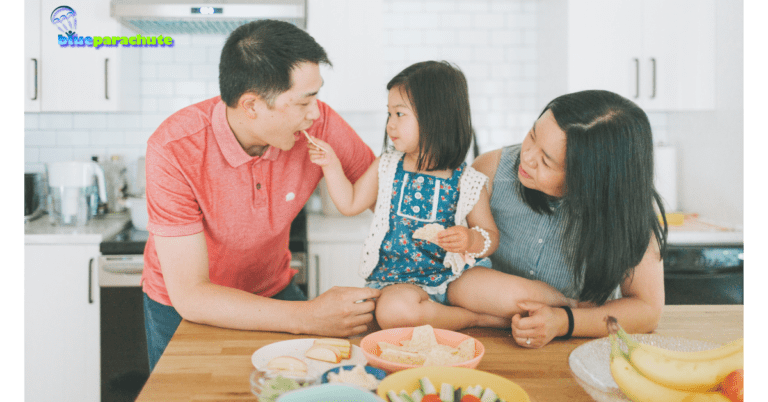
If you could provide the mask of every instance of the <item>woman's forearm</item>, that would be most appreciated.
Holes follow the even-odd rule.
[[[609,315],[615,317],[623,328],[630,333],[645,333],[652,332],[657,326],[662,312],[663,306],[654,305],[639,298],[631,297],[625,297],[607,302],[603,306],[589,307],[584,307],[573,309],[574,321],[574,329],[573,336],[584,337],[603,337],[608,335],[606,319]],[[568,327],[567,316],[563,315],[565,331],[561,324],[558,336],[565,335]]]

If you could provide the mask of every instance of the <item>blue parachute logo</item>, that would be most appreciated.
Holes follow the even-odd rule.
[[[77,27],[76,11],[68,6],[62,5],[53,10],[50,18],[52,23],[62,32],[64,33],[69,37],[75,36]]]

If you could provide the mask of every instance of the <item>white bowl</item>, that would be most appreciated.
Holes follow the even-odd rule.
[[[135,228],[141,230],[146,230],[148,221],[148,215],[146,197],[138,198],[131,197],[126,200],[126,206],[129,208],[132,222]]]

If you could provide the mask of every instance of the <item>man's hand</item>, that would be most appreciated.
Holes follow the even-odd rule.
[[[333,287],[316,298],[308,302],[309,307],[305,313],[303,333],[309,333],[324,336],[347,337],[356,335],[368,331],[368,326],[374,319],[373,313],[375,308],[374,300],[380,296],[381,290],[366,288],[344,287]]]

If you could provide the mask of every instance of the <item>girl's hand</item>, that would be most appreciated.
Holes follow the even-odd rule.
[[[518,345],[527,348],[539,348],[544,346],[558,335],[558,330],[562,324],[560,318],[555,311],[557,309],[538,302],[527,301],[518,303],[518,307],[526,311],[521,314],[517,314],[512,317],[511,330],[513,338]]]
[[[330,166],[336,164],[340,166],[340,162],[333,149],[329,144],[313,136],[312,140],[324,149],[322,149],[308,141],[310,161],[322,167]]]
[[[457,225],[441,231],[437,233],[437,244],[448,252],[459,253],[464,253],[469,250],[473,243],[473,237],[472,230],[466,227],[459,225]]]

